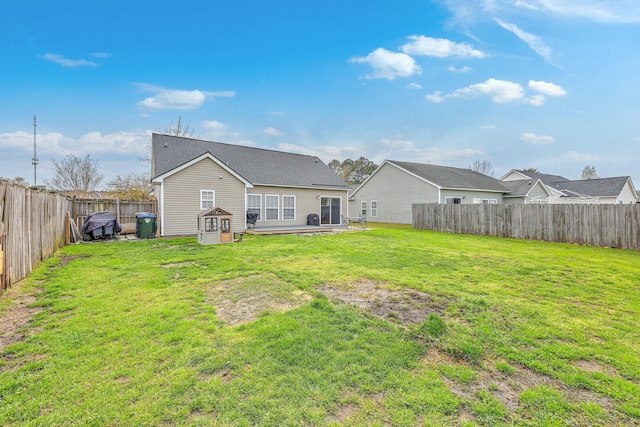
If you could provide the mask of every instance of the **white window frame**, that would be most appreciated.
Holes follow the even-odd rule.
[[[264,220],[267,221],[280,221],[279,211],[280,207],[279,202],[279,196],[271,194],[264,194],[265,201],[264,206],[264,213],[265,211]],[[269,216],[270,212],[272,215],[275,211],[276,219],[270,219]],[[269,201],[273,201],[274,199],[276,203],[275,206],[270,206]]]
[[[262,195],[260,194],[247,194],[247,211],[257,209],[258,211],[258,216],[257,221],[261,221],[262,219]],[[258,199],[259,203],[257,208],[253,206],[250,205],[249,200],[251,196],[259,198]]]
[[[462,197],[458,197],[449,196],[445,197],[445,204],[462,204]],[[459,200],[459,203],[455,203],[456,198],[457,199]],[[448,201],[451,200],[451,202]]]
[[[285,221],[292,221],[296,219],[296,196],[294,195],[282,195],[282,220]],[[292,200],[293,202],[292,206],[287,207],[286,204],[286,200]],[[291,212],[292,216],[288,217],[285,212],[287,211],[293,211]]]
[[[482,203],[482,199],[480,198],[473,198],[473,199],[472,203],[475,204],[480,204]]]
[[[375,218],[376,216],[377,218],[377,200],[372,200],[370,205],[371,213],[371,217]]]
[[[205,190],[201,189],[200,192],[200,210],[206,210],[215,207],[215,190]],[[205,202],[211,202],[211,206],[205,206]],[[209,195],[210,193],[211,197],[209,198],[208,196],[205,200],[205,195]]]
[[[360,216],[367,216],[367,201],[361,201]]]
[[[493,204],[497,204],[497,199],[490,199],[490,202],[488,203]]]

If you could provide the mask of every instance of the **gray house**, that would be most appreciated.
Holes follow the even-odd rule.
[[[512,170],[501,178],[505,185],[516,185],[511,183],[539,180],[543,182],[549,193],[548,203],[582,203],[605,204],[632,204],[637,202],[637,192],[630,177],[626,176],[583,180],[570,180],[561,176],[529,172],[521,170]]]
[[[467,169],[389,160],[385,160],[367,180],[354,190],[349,199],[350,216],[366,216],[369,222],[412,223],[412,203],[442,203],[461,204],[484,203],[495,204],[504,203],[503,195],[511,190],[502,182],[489,176]]]
[[[250,211],[258,214],[256,227],[274,227],[307,225],[308,214],[318,214],[321,225],[340,225],[342,215],[347,215],[348,187],[330,168],[315,156],[311,156],[160,134],[152,134],[152,182],[155,197],[158,201],[160,232],[162,236],[193,235],[197,234],[197,218],[199,214],[213,207],[220,207],[233,215],[233,232],[241,232],[247,228],[246,213]]]

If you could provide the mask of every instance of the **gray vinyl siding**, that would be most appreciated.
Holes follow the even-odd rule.
[[[412,224],[412,203],[438,203],[438,189],[434,186],[387,163],[382,166],[363,186],[359,188],[349,206],[350,216],[359,216],[362,201],[367,201],[367,221],[380,222]],[[371,200],[377,200],[377,215],[374,219],[371,215]]]
[[[261,220],[256,222],[256,227],[292,226],[303,225],[307,225],[307,218],[308,214],[316,214],[320,215],[320,199],[317,197],[336,197],[341,199],[341,206],[342,214],[347,216],[347,190],[333,190],[290,188],[286,187],[254,186],[256,187],[247,189],[247,194],[261,195],[262,212]],[[265,221],[265,195],[277,195],[279,202],[279,221]],[[282,220],[282,210],[283,206],[282,199],[282,195],[289,196],[295,196],[296,200],[296,207],[295,220]]]
[[[215,190],[215,205],[233,214],[233,232],[245,231],[245,185],[239,180],[209,158],[206,158],[164,179],[160,212],[165,214],[164,228],[161,232],[163,236],[188,235],[195,235],[197,231],[197,217],[202,211],[200,207],[200,190]]]
[[[474,198],[485,199],[495,199],[497,204],[502,204],[502,194],[498,193],[482,191],[454,190],[444,190],[444,188],[441,192],[440,203],[442,204],[446,203],[446,198],[453,197],[457,197],[462,199],[462,204],[472,204]]]

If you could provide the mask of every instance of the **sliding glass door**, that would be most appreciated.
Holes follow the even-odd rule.
[[[337,197],[321,197],[321,208],[320,221],[321,225],[331,225],[335,224],[337,225],[341,224],[341,198]]]

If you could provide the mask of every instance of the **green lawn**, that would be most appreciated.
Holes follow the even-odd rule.
[[[75,245],[64,248],[0,300],[0,332],[14,313],[15,302],[29,294],[38,298],[28,304],[36,314],[28,325],[13,333],[13,338],[0,354],[0,425],[192,425],[237,426],[390,425],[533,426],[640,425],[640,253],[622,250],[419,231],[401,227],[379,227],[368,231],[308,236],[246,236],[241,244],[201,246],[192,238]],[[404,320],[411,311],[414,322]]]

